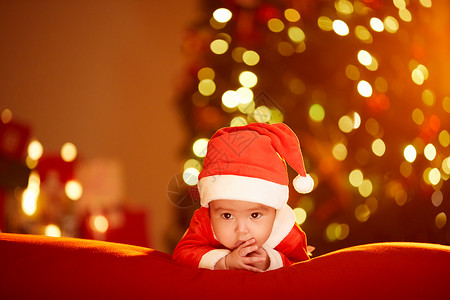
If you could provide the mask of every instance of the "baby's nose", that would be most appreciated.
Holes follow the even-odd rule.
[[[245,222],[240,222],[237,227],[237,231],[238,237],[240,240],[247,240],[249,238],[249,234],[250,232],[248,227],[246,223],[245,225]]]

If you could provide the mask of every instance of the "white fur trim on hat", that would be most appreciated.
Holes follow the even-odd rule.
[[[314,186],[314,181],[310,175],[308,174],[305,176],[297,175],[294,179],[293,181],[293,185],[295,189],[297,192],[305,194],[310,192],[313,190]]]
[[[280,209],[284,207],[288,199],[289,194],[289,190],[287,186],[258,178],[234,175],[215,175],[201,178],[198,184],[199,194],[200,192],[201,205],[204,207],[208,207],[209,202],[215,200],[239,200],[262,204],[276,209]]]
[[[230,253],[230,250],[224,249],[214,249],[204,254],[201,259],[198,266],[200,268],[204,268],[214,270],[214,268],[218,261]]]
[[[289,234],[293,227],[295,223],[295,215],[293,211],[290,206],[286,204],[283,208],[277,211],[274,222],[272,232],[267,240],[263,245],[269,248],[274,248]]]

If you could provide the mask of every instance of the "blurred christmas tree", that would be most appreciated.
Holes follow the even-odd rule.
[[[190,134],[184,153],[187,159],[182,176],[188,185],[195,185],[208,139],[219,127],[243,125],[252,122],[286,122],[299,136],[308,171],[315,177],[316,187],[312,193],[302,196],[292,191],[289,203],[295,210],[299,222],[308,235],[309,243],[317,247],[317,254],[351,245],[381,241],[417,241],[450,244],[450,227],[447,221],[450,210],[448,179],[450,175],[450,86],[449,3],[445,1],[417,0],[371,0],[349,1],[314,0],[292,1],[224,0],[220,1],[202,1],[204,13],[197,24],[189,30],[184,45],[188,68],[177,99]]]

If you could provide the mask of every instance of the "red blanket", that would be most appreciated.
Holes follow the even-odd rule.
[[[258,274],[245,271],[215,271],[181,266],[172,261],[170,255],[147,248],[89,240],[0,233],[0,299],[290,299],[450,299],[450,246],[419,243],[379,243],[346,248],[292,266]]]

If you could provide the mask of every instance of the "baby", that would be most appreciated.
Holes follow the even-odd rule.
[[[272,270],[308,259],[307,247],[305,234],[295,222],[295,217],[291,208],[287,205],[289,190],[288,186],[289,182],[285,161],[299,174],[294,180],[294,188],[301,193],[308,193],[313,189],[314,183],[310,175],[306,174],[298,139],[294,132],[285,124],[252,123],[247,126],[222,128],[215,133],[208,144],[207,152],[198,184],[201,206],[194,214],[189,228],[174,250],[173,259],[179,262],[194,267],[212,269],[242,269],[255,272]]]

